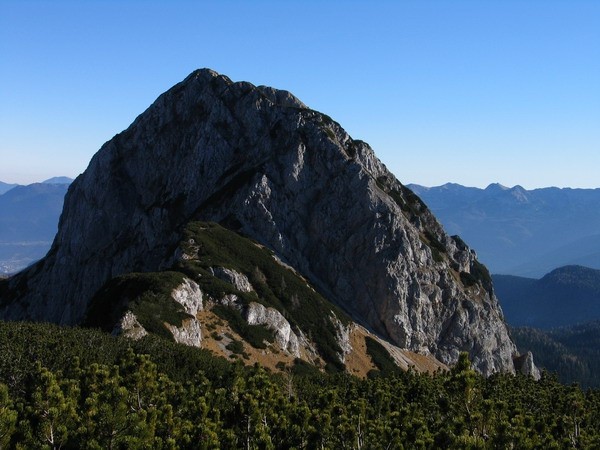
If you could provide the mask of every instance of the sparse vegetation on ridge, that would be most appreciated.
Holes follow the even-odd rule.
[[[332,315],[346,325],[350,323],[348,316],[324,298],[300,276],[277,261],[270,250],[215,223],[193,222],[186,227],[181,246],[187,257],[175,265],[171,271],[151,273],[135,273],[117,277],[106,284],[95,296],[84,324],[110,331],[126,310],[131,310],[146,330],[172,339],[172,334],[164,327],[164,322],[178,326],[189,316],[178,303],[171,298],[172,291],[181,284],[186,276],[196,281],[206,295],[216,302],[228,294],[236,295],[243,308],[251,302],[257,302],[280,311],[295,330],[310,336],[327,365],[328,370],[345,370],[338,357],[342,351],[337,341],[336,328],[331,319]],[[261,325],[248,325],[238,310],[220,305],[213,305],[213,311],[222,318],[227,320],[231,328],[255,348],[265,348],[266,344],[274,341],[273,332]],[[217,267],[227,268],[247,276],[254,289],[252,292],[241,292],[231,284],[214,276],[210,270]]]
[[[380,372],[387,375],[396,373],[400,371],[400,369],[383,345],[373,338],[366,336],[365,340],[367,351],[373,362]]]
[[[181,262],[177,268],[192,277],[210,295],[217,299],[228,293],[236,293],[244,302],[255,301],[267,307],[272,307],[281,312],[294,328],[310,336],[315,343],[320,353],[332,369],[341,370],[344,366],[338,361],[341,350],[337,341],[335,328],[330,318],[332,312],[345,326],[351,322],[346,314],[319,294],[309,283],[290,269],[277,262],[270,250],[215,223],[194,222],[187,225],[182,247],[186,254],[193,255],[191,259]],[[247,276],[256,292],[242,293],[233,289],[230,285],[207,275],[209,268],[219,266],[237,271]],[[199,272],[202,276],[194,277]]]
[[[385,193],[389,195],[400,208],[407,219],[413,224],[424,212],[428,211],[428,208],[417,195],[400,183],[398,182],[393,182],[388,176],[380,176],[375,180],[378,187]],[[442,244],[443,251],[446,251]]]
[[[183,273],[172,271],[151,273],[133,273],[117,277],[107,283],[94,298],[90,306],[84,326],[97,327],[110,331],[126,310],[130,310],[134,313],[138,320],[147,331],[171,338],[171,334],[164,326],[164,322],[177,326],[181,326],[183,320],[190,317],[184,310],[181,305],[173,300],[171,294],[183,281],[184,277]]]

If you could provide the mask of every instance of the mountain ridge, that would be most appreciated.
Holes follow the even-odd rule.
[[[600,189],[558,188],[554,187],[526,190],[519,185],[509,188],[495,183],[483,189],[449,183],[438,187],[425,187],[413,184],[407,186],[419,194],[451,234],[458,234],[477,250],[478,255],[493,273],[509,274],[530,277],[539,277],[557,267],[568,265],[582,265],[600,269]]]
[[[512,358],[516,352],[495,297],[489,274],[462,240],[448,236],[424,204],[386,169],[366,143],[351,138],[331,117],[309,109],[289,92],[231,80],[208,69],[196,71],[162,95],[124,131],[102,146],[86,170],[72,184],[67,195],[57,235],[47,258],[3,284],[1,315],[9,319],[48,320],[66,324],[80,323],[94,294],[112,278],[132,272],[152,272],[171,268],[183,257],[179,244],[184,227],[193,220],[214,221],[271,249],[281,260],[307,278],[330,300],[401,348],[433,355],[446,365],[456,362],[461,351],[468,351],[476,368],[484,374],[515,370]]]
[[[501,275],[493,275],[494,282],[497,294],[508,322],[512,326],[525,326],[546,329],[564,326],[572,326],[594,320],[600,320],[600,270],[579,266],[567,266],[558,268],[538,279]]]
[[[1,195],[15,187],[18,186],[17,184],[7,183],[0,181],[0,195]]]

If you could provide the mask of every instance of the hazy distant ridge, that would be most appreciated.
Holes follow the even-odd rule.
[[[600,269],[600,189],[546,188],[527,190],[518,185],[510,188],[497,184],[491,184],[484,189],[463,186],[458,184],[449,183],[438,187],[428,187],[412,184],[407,186],[419,195],[443,224],[450,234],[458,234],[477,251],[479,257],[493,272],[534,277],[539,277],[557,267],[576,264]]]
[[[55,177],[40,183],[36,183],[25,186],[19,185],[10,185],[0,182],[0,186],[13,186],[0,195],[0,274],[12,273],[27,266],[45,255],[49,248],[56,233],[65,195],[71,179],[66,177]]]
[[[0,181],[0,195],[1,195],[13,188],[17,186],[17,184],[13,184],[5,183]]]
[[[507,321],[512,326],[525,326],[541,328],[549,328],[574,325],[600,319],[600,270],[592,269],[580,266],[566,266],[554,270],[540,279],[535,279],[506,275],[493,275],[495,289]]]

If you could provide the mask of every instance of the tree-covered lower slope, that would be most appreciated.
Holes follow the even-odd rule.
[[[576,382],[585,387],[600,388],[600,306],[600,270],[577,266],[566,266],[554,270],[538,280],[527,278],[504,275],[493,275],[494,287],[508,322],[512,327],[511,334],[520,352],[532,351],[538,366],[556,374],[561,382],[568,383]]]
[[[594,321],[589,323],[568,327],[563,327],[550,330],[543,330],[527,327],[518,327],[511,330],[512,335],[520,351],[532,351],[535,356],[535,361],[538,366],[556,374],[561,382],[568,383],[576,382],[585,387],[600,388],[600,321]]]
[[[116,338],[98,331],[28,323],[0,323],[0,448],[154,449],[173,448],[397,448],[598,448],[600,444],[600,391],[585,392],[576,386],[564,386],[548,375],[537,382],[529,378],[504,374],[483,378],[471,369],[465,354],[452,370],[433,375],[384,369],[363,380],[346,374],[273,375],[258,366],[247,368],[211,357],[208,352],[174,344],[161,338],[148,336],[137,342]]]

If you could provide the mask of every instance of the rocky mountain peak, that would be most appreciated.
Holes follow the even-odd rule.
[[[486,191],[493,192],[504,192],[510,190],[510,188],[499,183],[490,183],[485,189]]]
[[[196,71],[162,95],[124,131],[105,144],[93,158],[87,170],[72,183],[66,198],[57,236],[48,255],[36,265],[0,285],[0,312],[4,318],[44,320],[68,324],[80,323],[95,293],[112,278],[132,272],[148,272],[169,269],[181,258],[180,243],[185,226],[193,220],[216,222],[271,249],[277,258],[310,281],[327,299],[344,309],[356,321],[400,347],[434,356],[445,364],[453,364],[461,351],[468,351],[476,368],[486,375],[496,371],[515,371],[512,358],[516,353],[496,300],[488,271],[477,260],[475,254],[458,238],[448,236],[421,200],[390,173],[366,143],[351,138],[338,124],[326,115],[310,109],[287,91],[233,81],[208,69]]]

